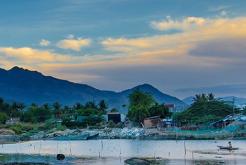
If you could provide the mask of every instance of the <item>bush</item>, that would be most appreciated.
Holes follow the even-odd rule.
[[[35,128],[31,125],[23,124],[15,124],[17,125],[12,125],[8,128],[12,130],[17,134],[21,134],[32,130]]]
[[[216,121],[223,118],[228,115],[233,113],[233,107],[230,105],[229,105],[222,101],[214,99],[208,99],[208,97],[207,96],[203,94],[202,96],[198,95],[197,97],[199,97],[195,101],[186,111],[176,114],[175,113],[174,119],[180,123],[183,124],[205,124]]]
[[[43,122],[49,119],[50,119],[52,114],[50,110],[44,107],[39,107],[34,105],[30,107],[28,107],[30,108],[21,115],[21,121],[35,123],[39,122]]]
[[[109,121],[107,126],[110,128],[115,128],[116,124],[112,121],[111,120]]]
[[[6,113],[0,112],[0,122],[1,124],[5,124],[7,120],[8,116],[7,117]]]

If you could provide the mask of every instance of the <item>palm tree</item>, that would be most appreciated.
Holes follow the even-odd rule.
[[[59,102],[55,102],[53,105],[55,117],[58,118],[60,118],[62,113],[61,108],[61,104]]]
[[[210,101],[214,101],[215,99],[215,97],[213,93],[209,93],[208,96],[208,100]]]

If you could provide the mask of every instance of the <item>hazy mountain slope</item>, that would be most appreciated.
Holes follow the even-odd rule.
[[[186,106],[181,100],[163,93],[158,90],[152,86],[147,84],[144,84],[121,92],[105,91],[97,89],[85,84],[79,84],[71,82],[64,80],[57,79],[53,77],[49,76],[45,76],[39,72],[26,70],[18,67],[14,67],[13,69],[7,70],[0,69],[0,96],[8,100],[13,100],[23,102],[26,104],[37,103],[37,104],[50,103],[57,101],[61,102],[64,106],[65,104],[70,105],[79,102],[84,103],[88,101],[93,101],[98,102],[103,99],[108,103],[110,108],[114,107],[122,111],[126,112],[127,108],[122,106],[128,104],[128,97],[130,93],[137,89],[152,94],[156,100],[160,103],[173,103],[179,106]]]

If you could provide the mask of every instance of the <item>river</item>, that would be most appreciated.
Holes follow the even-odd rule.
[[[118,140],[99,140],[77,141],[31,141],[14,144],[3,144],[0,148],[0,153],[5,154],[15,154],[38,155],[46,156],[49,155],[55,155],[59,153],[65,154],[68,157],[72,157],[64,164],[93,164],[97,165],[104,164],[124,164],[124,159],[132,157],[160,157],[168,160],[167,164],[192,164],[196,161],[210,160],[219,162],[224,161],[225,164],[235,164],[237,165],[246,164],[246,140],[232,140],[232,145],[239,148],[239,150],[231,152],[218,150],[218,145],[227,145],[228,141],[224,140],[188,140],[184,141],[180,140],[179,141],[171,140],[126,140],[120,139]],[[50,162],[55,161],[50,158]]]

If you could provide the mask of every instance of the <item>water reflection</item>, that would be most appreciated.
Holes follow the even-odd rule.
[[[246,142],[242,140],[236,140],[232,141],[233,146],[241,148],[237,151],[230,152],[218,150],[217,145],[225,145],[229,141],[196,140],[192,141],[188,141],[162,140],[158,141],[146,140],[91,140],[89,141],[32,141],[23,143],[13,144],[5,144],[0,147],[0,153],[25,154],[33,154],[46,156],[51,155],[55,155],[59,153],[65,154],[67,157],[71,157],[68,163],[77,164],[77,163],[84,164],[100,164],[105,163],[109,164],[113,163],[122,164],[126,158],[133,157],[160,157],[164,159],[170,160],[170,163],[181,162],[185,164],[194,163],[196,161],[206,160],[223,161],[228,161],[233,164],[238,164],[242,162],[246,161]],[[85,157],[82,160],[81,157]]]

